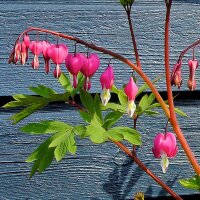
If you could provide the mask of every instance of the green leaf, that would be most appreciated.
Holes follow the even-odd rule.
[[[30,123],[21,128],[20,130],[23,132],[31,134],[44,134],[55,133],[61,131],[66,131],[72,128],[71,127],[71,126],[63,122],[57,121],[40,121],[42,122],[34,123]]]
[[[151,116],[159,115],[159,112],[151,110],[145,110],[144,113]]]
[[[175,108],[175,112],[179,115],[183,117],[188,117],[188,115],[180,109],[179,108]]]
[[[64,157],[68,150],[71,154],[75,154],[76,152],[77,147],[76,144],[74,137],[75,136],[74,133],[73,129],[72,129],[68,131],[63,133],[57,134],[57,137],[53,139],[52,137],[52,141],[49,146],[50,147],[56,147],[54,153],[56,160],[59,161]]]
[[[48,102],[40,102],[42,103],[34,104],[32,105],[27,107],[21,111],[16,114],[10,117],[12,118],[10,118],[13,122],[13,124],[19,123],[18,122],[32,114],[34,112],[42,108],[48,104]]]
[[[123,134],[120,132],[112,130],[114,129],[110,129],[106,132],[108,137],[108,138],[115,141],[122,141],[124,138]]]
[[[74,138],[74,134],[72,130],[65,139],[65,140],[62,141],[55,149],[54,154],[57,161],[60,161],[66,154],[68,150],[71,154],[75,154],[77,149],[76,143]]]
[[[79,113],[83,120],[85,120],[85,122],[90,123],[92,119],[92,115],[91,114],[84,111],[79,111]]]
[[[179,180],[179,182],[183,187],[195,190],[200,190],[200,176],[195,175],[195,176],[189,179],[183,179]]]
[[[86,131],[86,127],[83,125],[78,125],[80,126],[75,126],[73,130],[75,134],[82,138],[84,138],[88,136]]]
[[[148,104],[150,105],[154,102],[155,98],[155,97],[154,93],[151,93],[148,98]]]
[[[29,89],[38,95],[39,95],[46,98],[51,98],[52,95],[57,93],[52,89],[43,85],[38,85],[38,87],[29,87]]]
[[[100,126],[98,126],[90,125],[86,127],[86,131],[89,136],[91,141],[94,143],[99,144],[104,142],[108,139],[105,129],[104,129]]]
[[[128,100],[127,102],[127,97],[125,93],[121,90],[120,90],[118,94],[118,96],[121,106],[122,104],[123,110],[126,110],[127,104]]]
[[[50,138],[48,138],[45,142],[40,145],[27,159],[26,162],[34,162],[30,175],[30,178],[34,175],[36,171],[43,172],[51,163],[53,159],[54,155],[54,149],[56,148],[49,148]]]
[[[114,103],[109,103],[105,106],[102,105],[101,108],[103,110],[111,109],[116,111],[123,112],[124,112],[124,110],[122,106],[118,104]]]
[[[24,106],[29,105],[31,104],[41,102],[39,103],[44,102],[48,101],[42,97],[32,96],[31,95],[17,94],[18,95],[14,95],[13,98],[17,101],[23,102],[24,104]]]
[[[101,106],[101,102],[98,94],[95,94],[94,100],[94,104],[95,112],[101,122],[103,121],[102,117]]]
[[[110,112],[105,116],[104,121],[103,127],[106,129],[106,128],[110,128],[111,127],[120,119],[123,114],[124,113],[122,113],[118,111],[112,111],[114,112]]]
[[[89,112],[92,114],[94,114],[94,102],[91,94],[88,92],[81,89],[80,92],[80,97],[81,101],[84,106],[88,111]]]
[[[148,109],[149,104],[148,99],[148,95],[146,95],[148,94],[144,95],[141,99],[139,103],[139,105],[142,109],[143,112],[147,107]]]
[[[11,101],[9,102],[3,106],[1,107],[6,108],[12,108],[17,107],[24,106],[24,103],[19,101]]]
[[[70,81],[67,76],[63,73],[61,73],[61,75],[58,80],[60,84],[61,84],[65,91],[69,92],[70,94],[73,90],[73,88]]]
[[[113,135],[119,135],[119,134],[123,135],[124,140],[126,140],[132,144],[137,145],[141,145],[141,136],[137,130],[129,128],[130,127],[115,127],[111,129],[110,128],[109,132],[111,131]]]
[[[57,161],[59,161],[66,155],[67,151],[67,141],[65,141],[61,143],[55,148],[54,154]]]

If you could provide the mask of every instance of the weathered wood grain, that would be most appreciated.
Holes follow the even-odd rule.
[[[7,119],[14,113],[1,109],[0,116],[1,131],[0,136],[1,140],[0,151],[0,199],[10,199],[10,197],[14,197],[13,199],[104,199],[130,199],[135,192],[140,191],[144,191],[146,196],[161,196],[167,194],[148,177],[132,162],[122,166],[114,163],[120,163],[123,153],[115,157],[118,150],[112,143],[106,143],[102,145],[94,145],[87,140],[78,141],[78,151],[76,156],[69,155],[58,164],[54,161],[52,165],[41,175],[37,175],[30,180],[27,178],[31,168],[30,164],[25,163],[24,160],[45,137],[37,136],[30,136],[19,132],[18,128],[27,122],[38,121],[44,119],[55,119],[65,121],[74,124],[80,124],[81,122],[77,114],[74,110],[56,105],[51,106],[33,115],[18,125],[12,126]],[[177,182],[178,179],[192,176],[192,171],[182,150],[179,144],[179,152],[176,158],[170,160],[170,165],[166,175],[161,174],[160,160],[154,158],[151,152],[153,138],[157,132],[164,132],[164,128],[166,121],[162,115],[153,119],[153,122],[149,117],[145,117],[139,121],[138,128],[141,132],[143,140],[143,144],[138,150],[138,155],[144,163],[179,194],[191,194],[192,190],[183,189]],[[200,161],[198,140],[199,140],[199,101],[177,102],[177,106],[188,114],[190,118],[179,118],[180,123],[184,133],[199,161]],[[125,117],[118,124],[132,126],[132,122],[129,118]]]
[[[54,162],[43,174],[34,176],[32,180],[28,180],[28,176],[31,166],[24,161],[28,155],[45,138],[23,135],[18,128],[27,122],[45,119],[58,119],[77,124],[81,123],[76,112],[64,107],[54,105],[33,115],[18,125],[12,126],[7,119],[16,111],[0,110],[0,199],[90,199],[130,199],[135,191],[143,191],[148,196],[161,196],[166,194],[134,164],[129,164],[121,166],[115,164],[115,155],[118,150],[112,143],[107,143],[101,146],[93,145],[88,140],[78,141],[78,152],[76,156],[68,156],[59,163]],[[17,35],[26,28],[30,26],[44,27],[79,37],[122,54],[132,60],[132,49],[125,15],[117,0],[96,0],[88,1],[84,0],[74,1],[70,0],[46,1],[26,1],[0,1],[0,70],[1,74],[0,83],[0,96],[11,95],[17,93],[30,93],[26,87],[42,84],[52,87],[61,92],[60,86],[51,74],[45,75],[42,65],[38,71],[34,71],[30,66],[8,65],[7,58]],[[165,8],[163,0],[137,0],[133,8],[133,18],[139,50],[144,71],[153,79],[164,72],[163,57],[163,43]],[[151,169],[173,188],[179,194],[192,194],[191,190],[182,189],[176,180],[190,176],[192,172],[182,151],[181,147],[176,159],[172,160],[168,171],[166,175],[161,174],[160,161],[153,158],[151,151],[153,137],[158,132],[163,131],[166,122],[162,116],[155,118],[152,122],[147,116],[138,124],[143,127],[141,131],[144,139],[143,145],[138,151],[138,155],[150,169]],[[170,46],[171,54],[171,66],[175,63],[181,50],[194,40],[199,38],[200,5],[198,0],[174,0],[172,9],[171,42]],[[180,119],[181,126],[200,162],[198,142],[199,138],[199,100],[189,101],[176,102],[179,107],[189,114],[189,118]],[[132,72],[129,68],[115,60],[111,60],[115,68],[117,86],[122,86]],[[100,74],[106,67],[110,57],[105,55],[101,55],[101,67],[92,80],[93,86],[91,92],[99,92],[101,88],[98,84]],[[184,80],[182,89],[186,90],[186,84],[188,76],[187,61],[192,54],[188,54],[184,61],[183,76]],[[120,123],[132,126],[131,120],[125,117]],[[158,85],[160,92],[165,90],[164,78]],[[199,90],[199,74],[197,70],[197,89]],[[67,42],[72,52],[74,43]],[[86,48],[79,46],[80,51],[87,52]],[[199,48],[196,57],[199,58]]]
[[[27,87],[39,84],[49,85],[58,90],[59,87],[56,80],[53,78],[52,73],[45,75],[42,64],[39,70],[33,71],[30,66],[8,65],[7,60],[9,53],[18,34],[25,29],[30,26],[42,27],[74,35],[86,40],[120,53],[130,59],[134,60],[132,56],[132,47],[130,43],[130,36],[128,30],[127,20],[123,11],[117,0],[107,1],[74,1],[57,1],[56,4],[51,1],[32,1],[0,1],[0,39],[1,51],[0,58],[1,62],[0,69],[1,73],[0,86],[0,95],[3,96],[17,93],[28,92]],[[144,71],[153,79],[164,72],[163,55],[163,39],[164,31],[165,7],[163,1],[158,1],[141,0],[134,3],[133,10],[133,19],[139,51]],[[199,30],[198,32],[200,11],[198,1],[177,1],[173,2],[171,21],[171,42],[170,46],[171,54],[171,67],[175,63],[181,50],[195,40],[199,38]],[[131,69],[115,60],[112,61],[115,67],[116,83],[120,88],[131,74]],[[98,83],[100,74],[106,67],[110,57],[101,54],[101,67],[91,81],[94,83],[91,91],[100,91],[100,87]],[[190,52],[183,61],[183,85],[182,89],[187,89],[188,70],[187,63],[187,59],[192,56]],[[164,77],[158,87],[160,91],[165,89]],[[69,45],[70,51],[73,51],[73,42],[65,42]],[[198,79],[199,73],[197,71],[197,89],[199,89]],[[79,47],[80,51],[88,51],[83,47]],[[196,54],[199,59],[199,49]],[[33,35],[31,39],[36,39]]]

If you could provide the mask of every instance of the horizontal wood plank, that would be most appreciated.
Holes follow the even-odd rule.
[[[123,9],[116,0],[102,1],[88,1],[82,0],[74,2],[69,0],[67,1],[60,0],[56,4],[50,1],[27,1],[0,1],[0,46],[1,44],[0,65],[1,76],[0,83],[0,96],[10,95],[16,93],[30,93],[26,87],[44,84],[52,87],[60,91],[57,81],[53,78],[52,73],[45,75],[42,60],[40,70],[33,71],[29,64],[25,66],[15,65],[7,65],[8,56],[18,34],[30,26],[42,27],[70,34],[81,38],[119,53],[134,61],[128,25]],[[133,8],[133,18],[139,52],[141,56],[141,60],[144,70],[151,79],[156,77],[164,72],[163,55],[163,38],[164,30],[165,8],[164,2],[157,0],[153,2],[148,0],[135,1]],[[171,41],[170,45],[171,57],[171,68],[176,61],[182,49],[188,45],[193,41],[199,38],[198,27],[198,23],[200,14],[198,1],[183,1],[175,0],[172,8]],[[111,60],[115,68],[116,79],[115,84],[120,87],[127,81],[127,77],[131,75],[131,69],[116,60]],[[100,54],[101,62],[101,67],[92,79],[93,86],[91,92],[98,92],[102,89],[99,84],[99,76],[107,66],[110,56]],[[186,55],[186,57],[183,62],[183,84],[182,89],[187,90],[188,69],[187,65],[187,61],[191,56],[191,52]],[[158,88],[161,91],[166,90],[164,78],[160,82]],[[72,53],[74,43],[66,41]],[[199,89],[199,72],[197,72],[197,89]],[[81,51],[86,52],[87,48],[81,47],[77,48]],[[54,38],[50,37],[53,42],[57,40]],[[196,54],[199,59],[199,49]],[[140,79],[139,84],[143,84]],[[33,35],[31,38],[36,39]],[[40,36],[41,39],[45,37]],[[65,70],[63,65],[63,72]]]
[[[125,156],[119,150],[114,144],[108,142],[102,145],[94,145],[87,140],[78,141],[78,151],[76,156],[68,155],[59,163],[55,161],[44,173],[34,176],[31,180],[27,179],[31,168],[30,164],[23,162],[26,158],[36,147],[40,143],[47,137],[43,136],[32,136],[24,134],[19,131],[19,127],[28,122],[36,122],[43,119],[55,119],[68,122],[74,125],[82,123],[76,112],[72,109],[57,105],[52,105],[40,111],[19,124],[13,127],[7,119],[14,113],[7,110],[1,110],[0,115],[1,132],[0,135],[1,140],[0,151],[0,195],[1,199],[9,199],[9,197],[15,195],[16,199],[24,199],[28,198],[32,199],[39,198],[60,199],[64,198],[71,199],[130,199],[135,192],[140,191],[145,192],[145,196],[162,196],[167,194],[163,190],[132,162],[128,162],[124,165],[119,165]],[[192,170],[179,144],[179,152],[175,159],[170,159],[170,165],[166,175],[162,174],[160,164],[160,160],[154,158],[151,151],[153,139],[158,132],[163,132],[166,121],[162,114],[152,120],[148,117],[141,118],[138,124],[138,130],[142,133],[143,144],[137,151],[139,157],[147,166],[178,193],[184,195],[194,193],[190,190],[184,189],[178,184],[177,180],[181,178],[185,178],[193,175]],[[199,138],[199,101],[176,102],[177,106],[188,114],[189,118],[179,118],[180,124],[187,139],[199,161],[200,161],[199,146],[197,142]],[[125,116],[118,125],[132,126],[132,121]],[[168,130],[171,131],[171,126]]]

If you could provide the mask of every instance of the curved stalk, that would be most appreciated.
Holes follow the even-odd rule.
[[[177,137],[189,160],[193,168],[198,175],[200,175],[200,167],[188,144],[180,128],[177,120],[175,111],[171,85],[171,78],[169,60],[169,34],[170,16],[170,12],[171,8],[172,0],[167,0],[170,2],[166,3],[166,5],[167,8],[166,13],[165,33],[165,41],[164,45],[165,55],[165,63],[166,79],[167,91],[169,107],[170,115],[170,121],[174,131],[176,133]]]
[[[128,59],[127,59],[121,55],[114,52],[106,49],[102,47],[97,46],[91,43],[89,43],[85,41],[75,37],[64,34],[57,32],[45,29],[33,27],[30,27],[30,28],[26,30],[20,34],[16,41],[20,40],[21,37],[25,34],[32,31],[36,31],[40,32],[47,33],[60,37],[66,39],[71,40],[86,46],[92,49],[103,53],[111,56],[121,61],[127,65],[135,71],[146,83],[154,94],[157,100],[160,104],[165,114],[168,119],[170,118],[169,110],[166,104],[162,98],[154,85],[151,81],[142,70],[133,63]]]
[[[134,50],[136,61],[138,67],[141,68],[141,65],[138,51],[135,37],[132,23],[131,18],[131,7],[129,8],[127,8],[126,12],[127,14],[129,26],[131,35],[132,42]]]
[[[134,154],[121,143],[116,141],[112,141],[121,149],[130,157],[138,164],[140,168],[146,172],[149,176],[161,186],[172,196],[176,199],[178,200],[182,200],[182,198],[178,195],[160,179],[145,166],[138,157]]]

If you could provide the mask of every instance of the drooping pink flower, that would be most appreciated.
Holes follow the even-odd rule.
[[[76,88],[78,83],[77,79],[77,75],[80,71],[82,67],[84,59],[85,59],[85,56],[83,54],[79,53],[75,53],[74,55],[72,54],[68,54],[68,55],[65,60],[65,63],[66,67],[70,73],[71,75],[72,73],[73,79],[73,87]]]
[[[198,61],[195,59],[191,60],[188,61],[189,71],[189,79],[187,83],[189,89],[192,91],[196,89],[196,83],[195,76],[195,72],[198,67]]]
[[[30,39],[27,33],[26,33],[23,38],[23,42],[25,43],[26,47],[29,47],[30,43]]]
[[[24,42],[24,40],[21,44],[21,63],[23,66],[26,62],[27,58],[27,48]]]
[[[100,65],[100,60],[98,56],[99,55],[92,53],[94,54],[90,54],[87,58],[85,56],[81,70],[81,73],[86,77],[84,85],[84,88],[87,92],[90,89],[91,85],[90,81],[90,77],[94,75],[95,71],[96,72]]]
[[[34,53],[34,59],[33,57],[32,65],[33,69],[37,69],[39,66],[39,61],[38,57],[40,53],[41,54],[43,50],[43,46],[41,42],[39,41],[32,41],[29,46],[29,48],[32,53],[33,55]]]
[[[30,39],[27,33],[26,33],[23,38],[23,42],[21,43],[24,43],[26,47],[26,54],[25,61],[26,63],[29,57],[29,53],[28,49],[30,44]]]
[[[52,45],[50,43],[46,41],[42,41],[43,49],[42,53],[43,55],[44,60],[45,62],[44,61],[45,68],[45,72],[48,74],[50,70],[50,61],[49,63],[50,59],[50,53],[51,55],[50,50],[50,48],[48,48]]]
[[[21,56],[21,45],[20,41],[17,41],[14,48],[14,62],[15,64],[19,61],[17,60],[20,60]]]
[[[114,83],[114,76],[113,69],[112,65],[109,64],[107,68],[102,74],[100,78],[100,80],[102,87],[102,92],[100,96],[102,101],[102,104],[105,105],[107,104],[110,99],[111,95],[110,94],[110,90],[111,90]]]
[[[56,71],[56,73],[54,73],[54,77],[59,78],[61,74],[60,65],[61,64],[64,62],[68,54],[68,48],[67,46],[63,44],[58,44],[60,45],[51,45],[48,49],[48,54],[53,62],[53,63],[57,65],[56,66],[54,72]]]
[[[181,61],[179,62],[178,62],[174,65],[171,76],[171,85],[179,86],[178,87],[179,90],[182,84],[181,68],[182,63]]]
[[[176,156],[178,149],[176,142],[176,138],[174,134],[170,132],[169,132],[165,134],[161,133],[157,134],[155,138],[154,139],[154,145],[152,149],[153,155],[154,153],[155,158],[160,158],[161,156],[161,166],[164,174],[166,171],[169,165],[169,161],[168,158],[172,158]]]
[[[127,85],[125,86],[124,91],[128,98],[128,102],[127,111],[129,116],[132,117],[136,109],[136,106],[134,100],[135,102],[135,98],[138,92],[138,88],[135,83],[132,77],[131,77]]]

